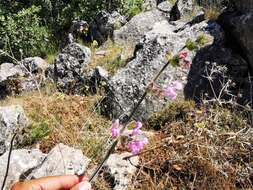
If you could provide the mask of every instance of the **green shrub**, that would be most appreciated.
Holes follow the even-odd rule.
[[[21,59],[22,57],[35,56],[42,56],[46,54],[46,52],[50,45],[49,41],[50,37],[49,31],[46,26],[41,26],[40,23],[41,19],[39,18],[37,14],[40,10],[40,7],[33,6],[27,9],[23,9],[17,13],[12,15],[4,16],[2,14],[0,22],[2,27],[0,29],[0,37],[2,40],[1,44],[0,49],[2,49],[17,59]]]
[[[142,6],[144,2],[143,0],[126,0],[123,2],[123,6],[122,13],[128,16],[128,17],[132,17],[138,14],[142,11]]]

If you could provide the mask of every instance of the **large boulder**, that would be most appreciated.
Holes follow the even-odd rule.
[[[173,6],[172,2],[168,1],[163,1],[165,2],[162,2],[157,5],[157,9],[165,13],[170,13],[174,5]]]
[[[59,54],[56,59],[54,67],[54,76],[58,89],[66,93],[83,93],[86,89],[85,87],[88,81],[88,79],[84,75],[86,66],[90,63],[91,59],[91,51],[90,49],[86,47],[76,43],[72,43],[63,49],[62,53]]]
[[[29,170],[37,167],[42,163],[46,156],[46,154],[44,154],[39,150],[35,149],[33,150],[19,149],[21,150],[14,150],[12,151],[12,155],[10,161],[10,166],[6,183],[4,189],[5,190],[9,190],[12,184],[17,181],[26,179],[27,175],[27,172],[29,175]],[[0,157],[0,171],[1,169],[0,181],[3,182],[5,171],[6,173],[6,165],[8,158],[8,153],[10,152],[6,152],[5,154]]]
[[[193,99],[197,102],[202,102],[204,97],[205,100],[212,100],[216,98],[220,101],[233,99],[233,100],[245,105],[249,103],[250,99],[251,93],[249,89],[251,89],[249,80],[248,79],[248,72],[249,70],[247,62],[238,54],[231,49],[218,44],[214,44],[206,47],[197,52],[196,56],[194,57],[192,66],[189,73],[187,85],[185,87],[185,97],[188,99]],[[234,100],[233,97],[238,97]],[[230,84],[228,81],[231,80]],[[224,88],[227,86],[226,90]]]
[[[108,38],[112,38],[114,30],[118,29],[122,26],[125,25],[127,21],[125,17],[121,15],[117,12],[115,11],[111,13],[109,13],[105,11],[101,11],[95,18],[93,22],[90,26],[89,33],[89,35],[92,41],[95,40],[100,44],[104,43]]]
[[[226,12],[220,16],[219,21],[220,23],[224,28],[227,34],[228,42],[231,46],[247,60],[249,64],[251,75],[253,75],[253,34],[253,9],[250,9],[252,10],[244,13],[233,12],[235,13],[226,13]]]
[[[5,96],[14,94],[18,94],[22,92],[27,92],[31,91],[36,90],[42,86],[44,85],[45,79],[45,75],[44,75],[46,70],[49,66],[47,62],[41,58],[39,57],[29,57],[31,58],[26,58],[15,65],[11,63],[4,63],[0,65],[0,98],[4,98]]]
[[[84,173],[88,164],[90,160],[82,154],[81,150],[75,149],[62,144],[57,144],[48,154],[44,154],[39,150],[35,149],[29,150],[22,149],[18,150],[13,150],[12,155],[10,161],[10,167],[6,184],[4,189],[8,190],[13,183],[20,180],[27,180],[35,178],[50,176],[59,175],[71,175],[80,173]],[[0,180],[2,183],[6,169],[6,165],[8,157],[8,152],[0,157],[0,169],[1,171]]]
[[[238,10],[242,12],[252,11],[253,9],[253,1],[251,0],[239,0],[241,1],[236,0],[232,0],[232,1],[235,5],[237,9]]]
[[[131,180],[135,173],[137,168],[134,166],[137,166],[139,162],[139,160],[138,156],[131,158],[129,159],[131,160],[124,160],[125,157],[130,156],[131,156],[131,153],[125,152],[126,153],[118,154],[112,154],[107,161],[104,166],[105,172],[109,174],[112,180],[111,182],[112,184],[112,188],[115,190],[126,190],[131,183]]]
[[[117,29],[114,33],[114,38],[115,42],[120,43],[124,43],[137,44],[142,37],[149,31],[152,30],[155,23],[160,21],[165,20],[165,18],[162,13],[162,12],[156,9],[152,9],[154,10],[143,12],[135,16],[125,25],[118,30]]]
[[[124,113],[129,114],[144,92],[145,88],[156,74],[163,66],[167,62],[166,55],[169,52],[176,53],[185,46],[187,39],[196,39],[200,34],[204,33],[209,36],[215,31],[222,33],[222,30],[216,29],[220,27],[216,24],[214,28],[209,26],[211,23],[205,21],[192,25],[188,25],[182,30],[178,29],[177,25],[182,26],[183,24],[179,22],[170,24],[166,20],[155,24],[154,29],[146,34],[142,41],[138,46],[138,51],[136,52],[136,56],[132,61],[128,63],[126,67],[118,71],[109,82],[106,93],[106,97],[102,104],[103,113],[111,117],[117,118]],[[147,119],[150,114],[162,108],[170,99],[161,99],[147,96],[137,110],[134,116],[135,119]],[[166,87],[172,81],[179,81],[186,84],[187,70],[183,69],[177,69],[170,65],[161,76],[158,82],[159,86]],[[174,32],[176,30],[179,32]]]
[[[0,155],[1,155],[7,150],[10,145],[11,140],[15,132],[19,132],[20,133],[22,128],[26,127],[28,124],[28,120],[26,116],[22,107],[17,105],[16,106],[12,106],[0,107]]]
[[[187,16],[190,16],[194,11],[195,6],[193,0],[177,0],[170,13],[170,21],[174,21],[178,20]]]
[[[86,169],[90,161],[90,159],[89,159],[83,155],[82,151],[65,145],[63,144],[57,144],[48,154],[45,160],[39,168],[35,169],[30,173],[29,178],[39,178],[45,176],[66,175],[71,175],[83,173]]]

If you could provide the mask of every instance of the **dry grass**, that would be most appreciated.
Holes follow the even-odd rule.
[[[19,146],[33,146],[38,143],[42,152],[47,152],[58,143],[62,143],[79,148],[82,150],[85,155],[91,158],[95,161],[97,160],[103,151],[107,143],[109,136],[110,121],[109,121],[101,116],[95,106],[101,100],[101,96],[86,96],[88,97],[67,95],[51,90],[50,93],[43,90],[42,92],[42,96],[37,92],[25,94],[21,96],[8,98],[0,103],[3,105],[18,104],[23,106],[27,115],[32,122],[30,126],[25,131],[24,138]]]
[[[124,44],[124,46],[122,45],[116,44],[111,41],[107,41],[103,46],[98,49],[92,48],[92,60],[90,66],[89,64],[89,69],[93,69],[97,66],[101,66],[107,70],[108,70],[110,74],[114,74],[119,68],[124,67],[128,58],[132,57],[134,49],[133,45],[129,44]],[[102,51],[106,52],[105,53],[104,55],[97,55],[95,54]]]
[[[253,141],[253,131],[252,127],[248,125],[247,121],[242,112],[232,111],[230,109],[217,107],[207,109],[194,107],[189,110],[189,106],[182,106],[182,101],[177,109],[170,106],[170,109],[164,110],[159,114],[154,115],[149,121],[151,125],[147,125],[148,128],[152,127],[154,121],[166,119],[166,122],[162,122],[158,131],[156,136],[152,139],[148,149],[152,149],[144,154],[140,155],[141,165],[133,181],[132,189],[148,189],[152,190],[173,189],[253,189],[253,153],[252,149]],[[190,105],[187,101],[185,104]]]
[[[219,7],[212,6],[205,8],[205,18],[208,20],[214,21],[218,19],[218,18],[221,13],[221,8]]]

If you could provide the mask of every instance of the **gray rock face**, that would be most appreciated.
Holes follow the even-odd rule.
[[[133,17],[128,23],[118,30],[117,29],[114,33],[114,38],[115,42],[119,43],[126,42],[134,44],[137,44],[142,37],[149,31],[153,29],[154,24],[159,21],[165,20],[165,18],[162,13],[162,12],[156,9],[153,10],[141,13]]]
[[[177,0],[171,11],[170,19],[171,21],[175,21],[187,16],[188,15],[192,13],[194,9],[194,4],[192,0]]]
[[[233,46],[238,46],[240,47],[236,47],[248,60],[250,66],[251,74],[253,73],[253,23],[253,11],[242,14],[238,16],[236,13],[227,15],[225,13],[224,15],[220,17],[220,21],[225,29],[228,35],[228,40],[234,41],[238,43]]]
[[[104,43],[107,39],[112,37],[113,35],[114,30],[118,29],[122,26],[126,24],[127,21],[125,17],[121,15],[117,12],[115,11],[110,14],[110,13],[103,11],[102,11],[95,17],[94,21],[95,22],[91,24],[90,31],[90,37],[92,41],[95,40],[100,44]]]
[[[21,61],[21,65],[25,67],[29,72],[34,73],[42,73],[46,71],[46,70],[49,66],[49,64],[43,59],[39,57],[29,57],[31,58],[26,58]]]
[[[48,65],[42,58],[38,57],[30,57],[32,58],[27,58],[21,61],[16,65],[15,65],[11,63],[4,63],[0,65],[0,98],[3,98],[8,95],[17,94],[23,92],[27,92],[35,90],[43,85],[45,78],[44,73],[45,71],[48,67]]]
[[[237,1],[239,0],[233,0],[233,1],[235,5],[238,10],[244,12],[248,11],[252,11],[253,9],[253,1],[251,0],[243,0]]]
[[[40,151],[36,149],[30,150],[23,150],[25,149],[17,150],[13,150],[10,165],[9,176],[8,174],[7,182],[5,188],[6,190],[10,189],[11,184],[17,181],[22,180],[41,177],[59,175],[72,175],[77,173],[81,173],[85,170],[90,160],[83,155],[81,151],[67,146],[62,144],[59,144],[48,153],[50,154],[44,154]],[[0,170],[1,168],[0,181],[2,182],[6,167],[8,152],[7,152],[2,156],[0,158]]]
[[[134,174],[135,174],[136,168],[135,166],[137,166],[139,162],[139,158],[137,156],[132,158],[131,157],[131,162],[127,160],[123,160],[123,158],[132,155],[129,153],[124,153],[120,154],[112,154],[109,158],[104,167],[106,168],[106,170],[113,179],[113,189],[116,190],[126,190],[129,184],[130,186],[131,182],[131,179]]]
[[[142,7],[144,11],[145,10],[146,11],[151,10],[157,7],[157,0],[144,0]]]
[[[177,28],[177,23],[171,24],[166,21],[163,21],[155,24],[154,29],[146,34],[140,45],[139,43],[140,48],[136,53],[136,57],[124,68],[118,71],[118,72],[109,82],[107,90],[107,97],[102,104],[104,114],[110,117],[117,118],[123,114],[131,112],[133,108],[144,92],[145,88],[155,75],[163,66],[167,62],[166,55],[167,52],[178,53],[179,50],[185,46],[187,39],[196,39],[200,33],[210,34],[216,28],[210,30],[209,24],[205,21],[192,26],[188,26],[183,30],[176,33],[174,32]],[[147,119],[150,114],[162,108],[169,100],[165,99],[157,99],[151,96],[147,96],[142,103],[134,116],[135,119]],[[169,85],[171,81],[181,81],[182,83],[186,83],[185,79],[187,78],[187,70],[181,69],[177,69],[171,66],[169,66],[161,76],[158,84],[163,87]],[[179,22],[178,25],[182,25]]]
[[[201,102],[201,97],[205,97],[207,99],[211,99],[220,95],[221,89],[225,86],[219,81],[223,81],[226,83],[229,79],[235,84],[229,88],[230,93],[235,95],[242,94],[242,97],[238,99],[238,102],[242,104],[248,104],[250,97],[250,85],[248,81],[248,70],[249,70],[247,62],[239,55],[235,53],[230,49],[220,45],[215,44],[206,47],[202,49],[198,52],[193,60],[193,62],[188,78],[188,82],[185,88],[185,95],[187,99],[193,99],[197,102]],[[218,68],[219,67],[226,66],[226,72],[222,73],[217,73],[212,76],[212,81],[209,81],[208,81],[207,77],[211,72],[215,72]],[[231,96],[224,91],[219,98],[223,100],[226,99],[230,100]],[[210,82],[212,83],[213,89],[216,91],[213,91],[210,85]]]
[[[14,78],[19,76],[23,76],[24,75],[23,71],[19,65],[15,65],[11,63],[4,63],[0,65],[0,83],[2,83],[9,79],[10,78]]]
[[[87,167],[90,161],[88,158],[83,155],[81,150],[78,150],[67,146],[62,144],[59,144],[51,150],[48,154],[40,167],[36,169],[32,172],[31,173],[29,177],[32,178],[37,178],[45,176],[66,175],[73,175],[76,173],[83,173]]]
[[[28,125],[28,120],[26,116],[22,107],[17,105],[18,106],[14,106],[0,107],[0,155],[2,155],[7,149],[10,145],[10,140],[11,142],[12,137],[16,131],[16,130],[20,130]]]
[[[13,150],[10,162],[10,166],[7,180],[4,190],[9,190],[12,184],[17,181],[26,179],[27,178],[26,173],[27,172],[31,169],[35,168],[40,165],[45,158],[46,155],[44,154],[39,150],[33,149],[35,150],[28,150],[22,149],[20,150]],[[0,180],[2,183],[6,169],[6,165],[8,157],[8,152],[5,153],[5,154],[0,157],[0,168],[1,172],[0,176]]]
[[[97,93],[97,89],[101,86],[102,86],[108,83],[109,78],[109,74],[106,70],[99,66],[97,67],[96,67],[90,79],[90,91],[93,93]]]
[[[170,13],[171,9],[172,11],[173,4],[172,3],[168,1],[163,1],[165,2],[160,2],[162,3],[158,4],[157,9],[158,9],[163,12],[168,13]]]
[[[76,43],[71,43],[73,44],[68,45],[58,56],[56,59],[54,71],[55,78],[57,85],[58,88],[62,91],[68,93],[81,93],[85,90],[85,86],[87,81],[85,77],[83,76],[85,69],[86,66],[90,63],[91,57],[91,53],[90,49],[86,47]]]

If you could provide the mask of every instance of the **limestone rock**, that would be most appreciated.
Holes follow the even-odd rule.
[[[26,116],[22,107],[18,105],[14,106],[12,106],[0,107],[0,155],[2,155],[7,149],[10,146],[10,142],[14,133],[17,130],[21,131],[20,130],[28,125],[28,120]]]
[[[221,24],[224,28],[227,33],[227,37],[230,44],[232,46],[244,56],[248,59],[248,63],[249,61],[251,76],[253,73],[253,37],[252,33],[253,29],[253,9],[251,12],[247,12],[242,14],[233,13],[229,14],[223,14],[219,19],[219,20]]]
[[[109,79],[109,75],[108,71],[107,71],[101,67],[99,66],[97,66],[94,70],[92,75],[90,79],[90,91],[93,93],[97,93],[98,88],[103,86],[107,84]]]
[[[112,154],[107,161],[104,167],[105,167],[105,171],[109,173],[113,180],[113,189],[116,190],[126,190],[129,184],[131,184],[131,179],[134,174],[135,174],[136,168],[135,166],[137,166],[139,162],[139,160],[138,156],[131,158],[131,162],[128,160],[123,160],[123,158],[131,155],[131,153],[125,152],[127,153],[117,154]]]
[[[45,176],[64,175],[73,175],[76,173],[83,173],[88,165],[90,161],[88,158],[83,155],[81,150],[75,149],[62,144],[58,144],[50,151],[43,162],[40,167],[36,168],[29,176],[31,178],[37,178]]]
[[[32,73],[43,73],[49,66],[49,64],[43,59],[39,57],[28,57],[30,58],[26,58],[21,61],[21,65],[25,67],[27,70],[28,71]]]
[[[253,1],[251,0],[239,0],[241,1],[236,0],[232,0],[232,3],[233,1],[235,5],[238,10],[242,12],[253,11]]]
[[[143,12],[133,17],[128,23],[118,30],[117,29],[114,33],[114,38],[115,42],[119,43],[126,42],[131,44],[137,44],[142,37],[149,31],[153,29],[154,24],[159,21],[165,20],[165,18],[162,13],[159,10],[155,9],[154,10]]]
[[[237,98],[238,103],[245,104],[249,103],[250,99],[251,93],[249,89],[251,89],[250,84],[248,80],[248,70],[249,70],[247,62],[238,54],[237,54],[230,49],[223,46],[218,45],[214,44],[206,47],[202,49],[198,52],[193,60],[193,62],[188,78],[188,82],[185,88],[185,95],[187,99],[194,99],[197,103],[204,97],[208,100],[219,96],[221,89],[225,86],[219,81],[224,81],[225,84],[230,79],[234,85],[229,87],[229,94],[225,92],[221,93],[220,99],[225,100],[230,100],[231,96],[229,95],[230,94],[236,95],[241,94],[241,98]],[[210,82],[207,77],[213,69],[213,72],[219,68],[217,66],[221,67],[225,65],[226,72],[223,74],[219,72],[212,76],[212,80]],[[210,85],[211,82],[212,88]],[[214,90],[213,92],[212,87]]]
[[[210,23],[204,21],[193,25],[189,25],[181,31],[174,32],[177,27],[177,24],[169,23],[166,21],[155,23],[154,29],[146,34],[141,43],[138,44],[139,48],[136,53],[136,57],[128,63],[126,67],[119,70],[109,81],[106,93],[106,97],[102,103],[102,112],[106,115],[113,118],[119,118],[123,113],[128,114],[132,111],[134,106],[138,101],[144,92],[145,88],[156,74],[162,67],[167,62],[166,55],[167,52],[178,53],[179,50],[185,46],[187,39],[196,39],[198,35],[203,33],[211,37],[211,33],[217,28],[209,28]],[[144,100],[137,110],[134,116],[135,119],[147,119],[150,114],[161,109],[164,105],[170,101],[169,99],[156,98],[150,95],[148,95]],[[187,70],[181,69],[177,69],[170,65],[161,76],[158,82],[159,86],[166,87],[172,81],[179,81],[185,84],[187,76]]]
[[[58,175],[71,175],[80,173],[84,173],[88,164],[90,160],[82,154],[81,150],[75,149],[62,144],[57,144],[48,154],[44,154],[39,150],[35,149],[29,150],[24,149],[16,150],[12,150],[12,155],[10,161],[10,168],[5,189],[8,190],[10,189],[11,184],[18,181],[27,180],[35,178]],[[0,176],[0,180],[2,183],[5,172],[8,154],[7,151],[5,154],[0,157],[0,168],[1,172]]]
[[[171,9],[172,9],[173,5],[172,3],[168,1],[163,1],[165,2],[160,2],[162,3],[158,4],[157,8],[159,8],[157,9],[165,13],[170,13]]]
[[[22,92],[27,92],[31,91],[36,90],[42,86],[43,86],[45,81],[45,77],[44,72],[48,67],[49,66],[46,61],[39,57],[29,57],[31,58],[26,58],[15,65],[11,63],[4,63],[0,65],[0,98],[4,98],[4,97],[9,95],[18,94]]]
[[[58,88],[62,91],[68,93],[81,93],[85,91],[85,86],[87,81],[86,76],[84,76],[85,67],[90,63],[91,57],[91,53],[90,49],[86,47],[76,43],[73,43],[69,45],[57,56],[54,69],[54,77],[56,81],[57,85]]]
[[[37,167],[42,163],[45,158],[46,155],[41,152],[41,151],[36,149],[32,150],[21,149],[19,150],[14,150],[12,151],[12,155],[10,161],[10,167],[6,184],[4,190],[9,190],[12,184],[17,181],[26,179],[27,178],[26,173],[29,173],[29,170]],[[0,157],[0,168],[1,172],[0,176],[0,180],[2,183],[6,169],[6,165],[8,157],[8,152],[5,153],[5,154]]]
[[[113,32],[121,27],[126,24],[127,21],[126,18],[116,11],[114,11],[111,13],[109,13],[105,11],[102,11],[98,13],[90,27],[90,34],[91,41],[96,40],[100,45],[104,43],[107,39],[112,37],[113,36]]]
[[[175,21],[185,17],[190,14],[192,14],[192,13],[194,9],[194,4],[192,0],[177,0],[171,11],[170,20],[171,21]]]

